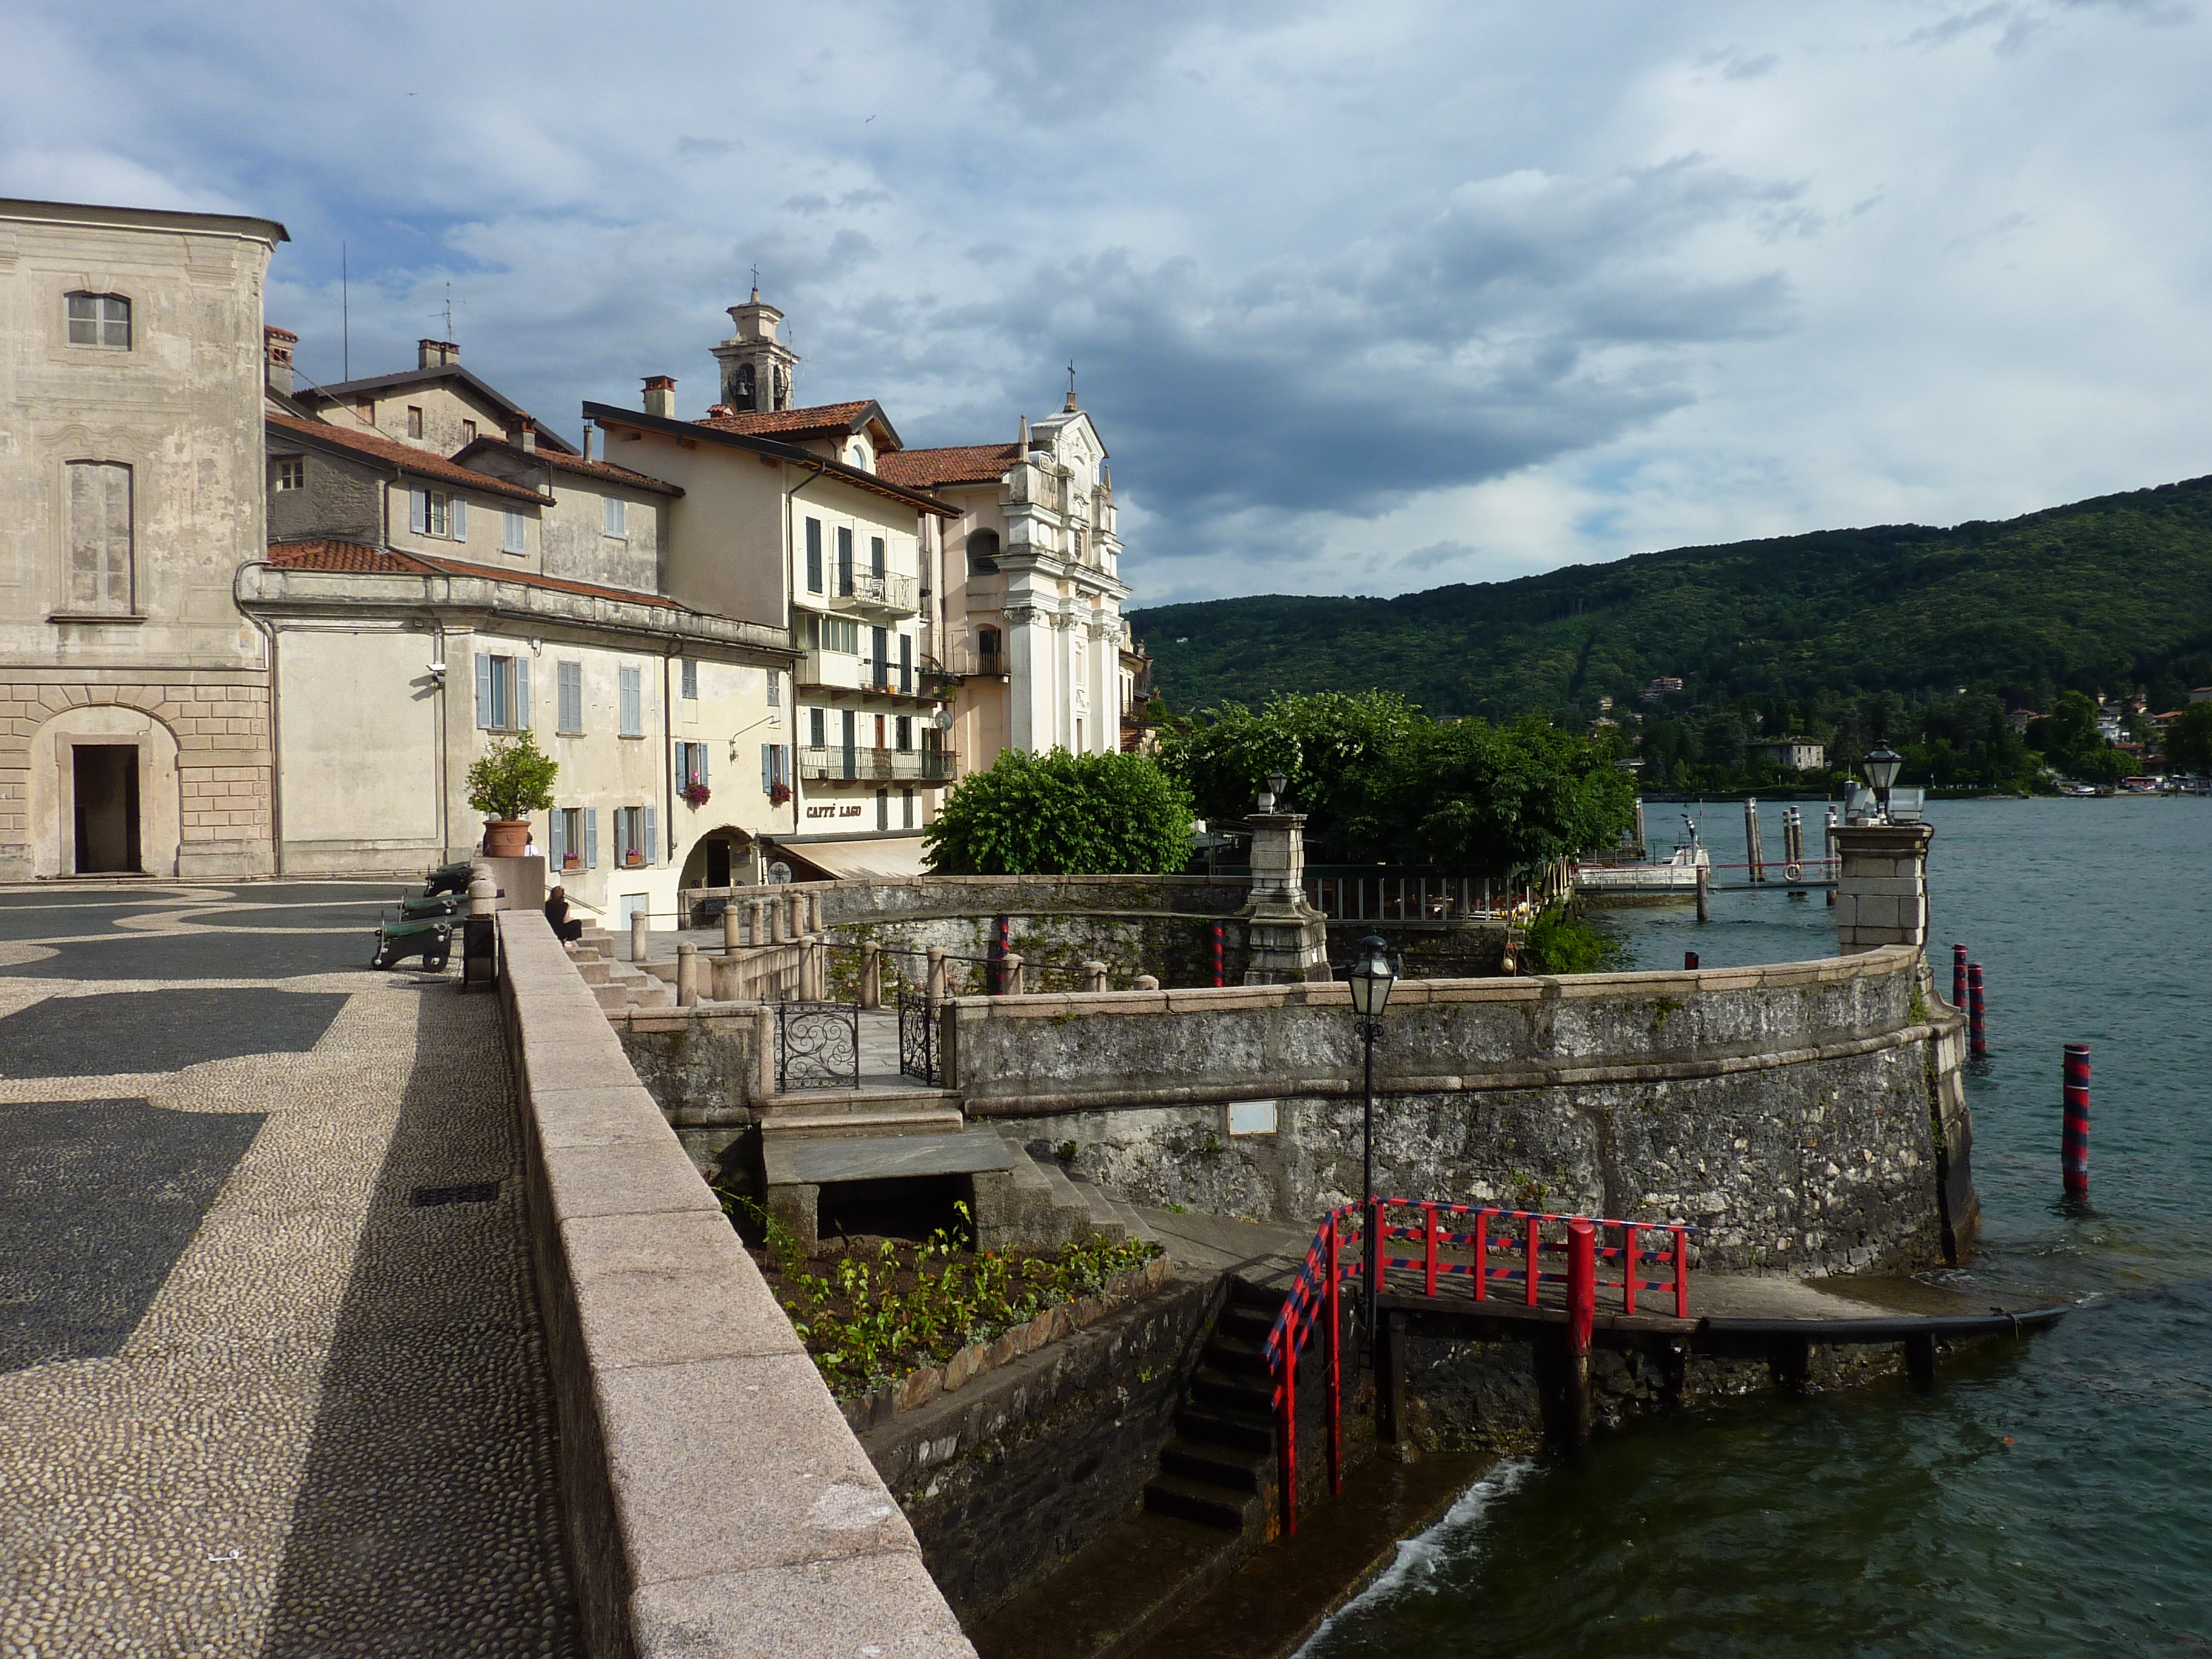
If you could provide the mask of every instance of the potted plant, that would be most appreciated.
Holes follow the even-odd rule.
[[[471,765],[466,780],[468,805],[486,816],[484,842],[487,857],[510,857],[524,855],[530,840],[529,814],[553,806],[552,786],[559,763],[538,748],[533,734],[526,730],[513,737],[495,740],[489,750]]]
[[[772,784],[769,791],[769,798],[772,806],[779,807],[791,800],[791,790],[787,784],[778,781]]]
[[[685,783],[679,792],[680,798],[695,810],[705,806],[711,798],[708,787],[703,782],[694,780]]]

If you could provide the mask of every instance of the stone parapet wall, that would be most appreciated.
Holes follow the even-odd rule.
[[[887,1659],[974,1656],[925,1566],[913,1531],[856,1440],[791,1326],[624,1055],[614,1030],[538,913],[500,914],[504,1023],[518,1087],[532,1241],[560,1425],[562,1492],[589,1648],[597,1659],[719,1659],[778,1652],[871,1653]]]
[[[1392,997],[1377,1054],[1377,1185],[1402,1197],[1677,1220],[1693,1225],[1704,1265],[1808,1273],[1935,1261],[1972,1243],[1971,1125],[1956,1086],[1958,1014],[1922,996],[1917,951],[1890,947],[1846,958],[1735,970],[1401,984]],[[1359,1193],[1361,1152],[1360,1052],[1344,984],[964,1000],[946,1012],[947,1081],[962,1090],[969,1115],[1008,1119],[1038,1138],[1077,1143],[1079,1165],[1128,1199],[1298,1221]],[[1272,1102],[1272,1133],[1231,1133],[1231,1103]]]

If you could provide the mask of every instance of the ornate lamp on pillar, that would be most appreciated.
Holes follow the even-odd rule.
[[[1251,894],[1241,915],[1248,944],[1248,963],[1243,983],[1272,984],[1328,980],[1326,920],[1306,902],[1304,888],[1303,815],[1277,811],[1287,778],[1280,772],[1271,774],[1251,819]]]
[[[1890,821],[1890,793],[1902,764],[1902,757],[1884,743],[1863,757],[1861,769],[1875,799],[1878,821],[1886,823]]]
[[[1359,959],[1352,965],[1347,975],[1357,1030],[1363,1044],[1364,1066],[1363,1162],[1363,1247],[1370,1259],[1365,1276],[1364,1306],[1366,1329],[1370,1345],[1378,1339],[1377,1304],[1380,1275],[1376,1264],[1382,1247],[1376,1195],[1373,1161],[1374,1105],[1374,1048],[1382,1032],[1382,1018],[1398,972],[1383,939],[1372,934],[1361,941]]]

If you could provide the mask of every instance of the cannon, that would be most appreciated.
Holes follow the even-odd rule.
[[[447,892],[431,896],[404,895],[399,901],[402,920],[408,921],[458,916],[467,902],[465,892]]]
[[[380,925],[370,965],[378,969],[388,969],[407,957],[419,955],[427,971],[443,972],[449,957],[454,923],[453,918],[427,916]]]
[[[422,896],[430,897],[447,894],[465,895],[471,881],[471,864],[465,860],[433,869],[428,872]]]

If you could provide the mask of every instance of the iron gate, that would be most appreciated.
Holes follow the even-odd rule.
[[[939,1023],[926,995],[903,992],[898,998],[901,1073],[905,1076],[915,1078],[933,1087],[943,1086],[938,1051]]]
[[[777,1085],[780,1092],[811,1089],[859,1088],[860,1078],[859,1030],[860,1011],[858,1004],[783,1002],[777,1008]]]

